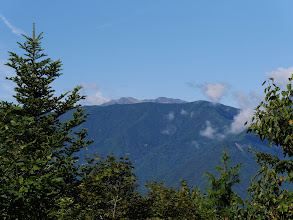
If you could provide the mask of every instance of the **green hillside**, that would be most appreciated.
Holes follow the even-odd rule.
[[[111,152],[118,156],[122,156],[128,153],[131,160],[135,168],[135,172],[140,182],[140,189],[143,189],[146,180],[152,180],[154,176],[158,181],[166,181],[167,185],[172,185],[182,179],[186,179],[189,184],[198,186],[202,189],[208,185],[202,176],[205,171],[214,171],[214,167],[218,164],[224,146],[228,147],[228,152],[232,159],[232,164],[243,163],[243,168],[241,169],[242,185],[235,190],[243,196],[246,196],[246,189],[250,183],[250,179],[256,172],[258,168],[252,154],[247,151],[248,147],[260,151],[266,151],[274,154],[277,153],[277,149],[267,147],[266,142],[261,142],[258,138],[251,134],[246,134],[245,131],[239,134],[226,134],[229,126],[233,120],[233,117],[240,111],[238,109],[220,104],[215,104],[205,101],[198,101],[193,103],[175,104],[141,103],[137,104],[101,106],[87,106],[86,113],[89,113],[89,117],[86,122],[82,124],[82,128],[88,128],[88,138],[96,141],[85,150],[80,153],[81,162],[84,154],[92,155],[97,152],[100,154],[107,155]],[[208,138],[199,133],[207,127],[207,120],[216,132],[214,137]],[[70,112],[62,117],[65,119],[70,117]],[[224,139],[218,134],[225,134]]]

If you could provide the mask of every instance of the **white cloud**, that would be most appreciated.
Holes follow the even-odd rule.
[[[239,113],[240,114],[235,115],[231,124],[228,130],[227,129],[227,133],[237,134],[245,130],[250,125],[252,116],[253,116],[254,112],[254,105],[255,107],[258,103],[252,98],[262,98],[260,97],[254,93],[250,93],[250,96],[248,96],[241,92],[239,92],[235,94],[235,95],[238,101],[239,105],[241,109]],[[246,122],[248,122],[246,126],[243,124]]]
[[[163,116],[165,117],[167,116],[168,121],[167,124],[167,128],[160,132],[163,134],[167,135],[171,135],[175,133],[177,129],[174,125],[171,124],[171,121],[174,120],[175,116],[174,115],[174,111],[173,113],[172,111],[167,114],[169,115]]]
[[[17,28],[10,23],[1,13],[0,16],[0,17],[2,20],[6,25],[12,32],[13,33],[17,35],[25,34],[26,33],[22,30],[18,28]]]
[[[259,95],[252,93],[251,92],[249,96],[241,92],[239,92],[235,94],[235,95],[241,109],[238,114],[234,116],[232,123],[227,127],[223,129],[221,133],[217,129],[212,127],[211,123],[208,120],[206,123],[206,127],[204,130],[200,131],[200,135],[204,136],[211,139],[213,138],[217,138],[221,139],[225,138],[228,134],[237,134],[246,130],[249,125],[250,125],[252,116],[254,115],[254,107],[258,104],[257,101],[259,101]],[[244,125],[246,121],[248,125]]]
[[[104,103],[110,101],[110,99],[104,97],[102,93],[101,92],[97,92],[95,93],[90,95],[86,97],[86,99],[82,101],[86,104],[95,105],[99,105]]]
[[[197,149],[199,149],[200,148],[198,142],[193,140],[191,141],[191,145],[195,147]]]
[[[95,83],[87,84],[83,82],[80,83],[80,84],[82,87],[82,89],[87,90],[93,89],[98,90],[99,88],[99,86]]]
[[[259,103],[264,100],[264,97],[260,95],[255,92],[250,92],[250,96],[253,98]]]
[[[180,113],[182,115],[187,115],[189,113],[183,109],[182,109]]]
[[[220,83],[213,84],[207,83],[205,83],[202,87],[204,91],[204,94],[208,97],[214,101],[212,102],[219,102],[219,101],[225,93],[229,87],[229,85],[228,84]]]
[[[174,125],[168,125],[166,129],[160,132],[163,134],[170,135],[175,133],[177,129]]]
[[[251,121],[251,119],[254,113],[254,109],[252,108],[243,108],[238,115],[234,116],[233,121],[231,124],[228,132],[233,134],[237,134],[243,131],[247,128]],[[246,121],[248,122],[246,126],[244,126],[244,124]]]
[[[189,87],[196,88],[200,88],[206,96],[214,102],[219,102],[219,101],[230,87],[230,85],[226,83],[217,83],[213,84],[211,83],[207,83],[199,85],[191,81],[186,83]]]
[[[283,88],[286,88],[286,85],[289,83],[288,78],[290,78],[292,76],[293,72],[293,67],[286,68],[280,67],[278,69],[271,72],[267,72],[266,71],[265,76],[270,78],[272,77],[274,78],[274,82],[279,86]]]
[[[83,104],[90,105],[100,105],[107,102],[111,100],[111,99],[106,98],[102,93],[103,92],[96,92],[91,94],[87,94],[88,90],[98,90],[99,88],[99,87],[96,83],[86,84],[85,82],[81,82],[80,84],[82,87],[82,92],[85,96],[86,94],[86,99],[82,101]]]
[[[168,120],[171,121],[174,119],[174,112],[170,112],[168,115]]]
[[[200,131],[200,135],[211,139],[215,137],[216,131],[213,127],[212,129],[211,123],[208,121],[206,121],[206,127],[205,129]]]
[[[238,103],[240,107],[241,108],[245,108],[251,106],[253,103],[252,99],[247,96],[247,95],[242,92],[237,92],[239,93],[235,93],[235,95],[237,99]]]

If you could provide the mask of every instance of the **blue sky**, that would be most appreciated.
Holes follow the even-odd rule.
[[[148,99],[162,97],[179,98],[187,101],[208,100],[244,109],[255,105],[263,94],[262,82],[269,76],[274,76],[282,86],[293,70],[293,18],[292,13],[293,1],[249,0],[244,1],[226,0],[221,1],[215,0],[149,0],[145,1],[131,0],[102,0],[72,1],[1,0],[0,13],[0,100],[12,100],[13,85],[3,78],[14,73],[7,67],[3,66],[8,57],[7,51],[22,53],[15,42],[24,42],[24,38],[19,34],[24,33],[31,36],[33,22],[35,22],[37,33],[44,32],[42,44],[46,54],[54,60],[60,59],[63,63],[63,74],[53,85],[58,93],[70,90],[77,85],[84,85],[83,93],[89,96],[84,103],[89,105],[100,104],[108,100],[123,97],[133,97],[139,99]]]

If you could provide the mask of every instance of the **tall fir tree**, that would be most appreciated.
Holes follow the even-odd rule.
[[[24,44],[18,43],[20,48],[24,50],[24,55],[20,56],[13,52],[9,52],[10,57],[7,65],[15,70],[15,76],[8,78],[16,84],[14,97],[17,104],[1,101],[0,106],[0,202],[0,217],[8,219],[45,219],[53,212],[57,210],[59,202],[62,198],[69,198],[74,202],[83,173],[81,165],[76,164],[78,157],[74,155],[93,141],[84,140],[87,134],[86,130],[82,129],[78,132],[73,132],[74,128],[84,122],[87,116],[83,113],[85,109],[81,108],[78,102],[86,97],[79,95],[80,86],[75,87],[72,92],[68,92],[56,97],[51,85],[54,80],[61,76],[61,60],[53,61],[44,54],[41,45],[42,33],[36,36],[33,27],[33,37],[24,36],[26,40]],[[60,116],[74,108],[72,119],[63,122],[59,121]]]

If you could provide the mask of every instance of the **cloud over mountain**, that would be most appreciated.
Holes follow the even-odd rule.
[[[274,79],[274,81],[277,85],[283,87],[281,88],[286,88],[286,86],[288,83],[289,82],[288,79],[289,78],[292,76],[293,72],[293,67],[286,68],[280,67],[276,70],[274,70],[270,72],[266,72],[265,75],[265,76],[269,78],[273,77]]]
[[[213,138],[221,139],[225,138],[225,135],[219,132],[218,133],[218,129],[212,127],[211,123],[209,122],[211,121],[206,121],[206,127],[205,129],[200,131],[200,135],[206,137],[210,139],[215,139]]]
[[[174,112],[169,112],[168,116],[168,120],[171,121],[174,119]]]
[[[186,84],[190,87],[195,88],[197,88],[201,89],[205,96],[214,102],[218,103],[220,100],[230,87],[230,85],[226,83],[214,83],[216,84],[210,83],[206,83],[198,85],[193,82],[187,82]]]
[[[80,84],[84,90],[95,89],[97,89],[95,90],[99,89],[99,87],[96,83],[86,84],[85,82],[81,82]]]
[[[86,97],[86,99],[84,100],[86,104],[95,105],[99,105],[107,102],[111,100],[105,97],[104,96],[101,92],[97,92],[95,93],[90,95]]]
[[[104,96],[102,92],[98,92],[87,94],[89,90],[98,90],[99,88],[99,87],[96,83],[86,84],[85,82],[81,82],[80,84],[82,87],[82,92],[87,95],[86,99],[82,101],[84,103],[82,104],[91,105],[100,105],[109,101],[111,100],[105,97]]]
[[[245,130],[250,125],[252,116],[253,116],[254,112],[254,108],[258,103],[256,99],[261,99],[261,96],[255,93],[250,93],[250,95],[248,96],[241,92],[239,92],[235,94],[236,97],[240,107],[241,107],[239,114],[235,115],[229,129],[228,129],[227,133],[237,134]],[[246,126],[243,123],[248,122]]]
[[[219,102],[219,101],[226,92],[229,87],[229,85],[224,83],[217,83],[213,84],[209,83],[205,83],[205,84],[200,86],[206,96],[212,100],[214,102]]]
[[[200,135],[208,138],[214,138],[214,136],[216,132],[217,131],[213,128],[212,127],[210,121],[206,121],[206,127],[205,129],[200,131]]]
[[[176,126],[172,125],[173,124],[168,124],[166,128],[166,130],[165,128],[162,132],[161,130],[161,133],[167,135],[171,135],[175,133],[177,129]]]
[[[183,109],[182,108],[180,114],[183,115],[187,115],[189,113]]]

